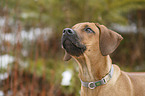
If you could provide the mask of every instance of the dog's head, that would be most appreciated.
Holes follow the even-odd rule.
[[[61,43],[63,48],[65,49],[65,53],[64,60],[66,61],[72,58],[70,57],[73,56],[77,57],[81,56],[84,53],[88,54],[97,53],[95,54],[100,53],[104,56],[106,56],[113,52],[118,46],[119,45],[121,40],[123,39],[122,36],[115,32],[107,28],[103,25],[101,25],[97,23],[92,23],[87,22],[83,23],[79,23],[75,25],[71,28],[65,28],[63,31],[62,39]]]

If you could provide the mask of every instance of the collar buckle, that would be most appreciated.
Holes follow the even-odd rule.
[[[108,79],[104,77],[103,80],[105,85],[108,81],[106,80]]]
[[[94,89],[96,86],[94,82],[90,82],[89,81],[88,86],[90,89]]]

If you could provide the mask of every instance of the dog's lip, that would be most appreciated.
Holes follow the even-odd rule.
[[[78,42],[74,42],[74,41],[68,38],[67,37],[64,41],[63,39],[62,48],[64,48],[64,46],[63,46],[66,41],[68,40],[69,41],[75,46],[79,48],[84,48],[84,46]]]
[[[67,53],[73,56],[80,56],[82,54],[84,54],[82,53],[86,50],[86,46],[83,44],[81,42],[79,38],[75,37],[64,36],[63,35],[61,44],[63,49],[66,50]]]

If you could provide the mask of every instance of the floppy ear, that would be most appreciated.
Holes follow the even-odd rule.
[[[71,57],[65,50],[65,55],[63,59],[65,61],[67,61],[71,59]]]
[[[99,29],[100,30],[99,43],[100,49],[103,56],[105,56],[111,54],[113,51],[114,53],[114,51],[118,46],[123,38],[122,36],[117,33],[113,31],[108,29],[108,28],[103,25],[99,25],[97,22],[96,25]]]

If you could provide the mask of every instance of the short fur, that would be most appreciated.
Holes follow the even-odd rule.
[[[81,40],[80,43],[86,46],[86,50],[79,56],[74,56],[70,54],[66,53],[64,60],[68,60],[72,57],[76,60],[79,66],[79,77],[82,81],[87,82],[91,82],[101,80],[109,71],[112,65],[112,61],[110,58],[109,54],[113,52],[116,49],[120,42],[123,38],[117,33],[111,30],[110,30],[103,25],[101,25],[93,23],[86,22],[84,23],[79,23],[73,26],[72,29],[75,30],[75,31],[77,35],[80,39]],[[107,84],[99,86],[94,89],[93,90],[85,87],[81,86],[81,96],[145,96],[145,73],[133,72],[132,73],[121,71],[119,67],[118,66],[113,64],[114,70],[113,76],[111,79]],[[96,33],[94,34],[88,33],[83,30],[86,25],[90,28]]]

